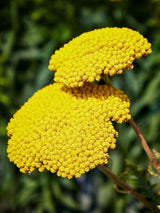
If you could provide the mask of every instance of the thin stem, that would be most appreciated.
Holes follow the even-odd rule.
[[[160,166],[153,155],[148,145],[141,132],[134,121],[132,117],[129,121],[130,124],[135,131],[145,151],[151,161],[151,162],[154,166],[160,176]],[[102,79],[106,82],[107,85],[112,85],[112,84],[108,76],[106,75],[102,75]]]
[[[112,86],[112,84],[108,76],[104,74],[101,76],[101,77],[107,85]]]
[[[158,173],[160,174],[160,166],[153,155],[148,145],[141,132],[134,121],[132,117],[129,121],[130,125],[132,126],[136,133],[146,153],[151,161],[151,162],[154,166]]]
[[[140,194],[133,189],[121,180],[115,175],[106,167],[103,165],[98,165],[97,167],[107,176],[114,180],[117,184],[130,193],[139,200],[147,207],[153,212],[156,213],[160,213],[160,210],[155,206],[147,200]]]

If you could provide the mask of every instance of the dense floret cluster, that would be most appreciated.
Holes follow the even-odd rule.
[[[31,172],[37,169],[42,172],[46,169],[60,176],[69,178],[78,177],[99,165],[108,163],[108,150],[115,148],[116,138],[118,134],[113,126],[112,121],[119,123],[129,120],[131,117],[129,109],[130,105],[129,99],[123,92],[112,87],[112,85],[100,85],[92,84],[90,82],[99,81],[104,73],[104,77],[122,73],[124,69],[133,69],[132,62],[137,58],[151,53],[150,43],[141,35],[136,31],[126,28],[115,28],[104,28],[85,33],[66,44],[52,55],[49,65],[50,70],[56,71],[54,80],[58,82],[50,85],[38,91],[18,110],[10,121],[7,128],[9,138],[7,150],[9,159],[17,165],[21,172]]]
[[[129,110],[130,102],[126,95],[121,91],[107,85],[98,85],[87,83],[82,87],[78,88],[69,88],[62,84],[58,83],[54,83],[36,92],[15,114],[8,125],[8,136],[11,137],[8,142],[8,146],[7,150],[9,159],[19,167],[21,172],[33,172],[37,167],[41,173],[45,168],[53,173],[57,172],[57,176],[72,178],[73,176],[77,177],[93,168],[99,164],[106,164],[108,156],[108,149],[114,149],[117,133],[114,128],[111,121],[115,121],[119,123],[126,121],[130,118]]]
[[[95,80],[99,81],[101,78],[101,74],[105,74],[111,76],[117,74],[121,74],[124,69],[132,69],[133,67],[132,63],[134,60],[151,53],[151,45],[141,34],[136,31],[126,28],[115,28],[109,28],[97,29],[83,34],[75,38],[71,41],[55,52],[51,57],[49,64],[49,69],[55,71],[55,81],[63,83],[70,87],[77,87],[83,86],[84,82],[92,82]]]

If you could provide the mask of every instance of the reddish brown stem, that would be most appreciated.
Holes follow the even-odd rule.
[[[160,166],[153,155],[148,145],[141,132],[134,121],[132,117],[129,121],[130,125],[132,126],[136,133],[146,153],[151,161],[151,162],[154,166],[158,173],[160,174]]]
[[[107,176],[114,180],[118,185],[130,193],[139,200],[147,207],[153,212],[156,213],[160,213],[160,210],[155,206],[147,200],[140,194],[133,189],[121,180],[115,175],[106,167],[103,165],[98,165],[97,167]]]
[[[141,132],[134,121],[132,117],[129,121],[130,125],[132,126],[136,133],[138,137],[139,138],[142,145],[149,158],[150,159],[152,164],[153,164],[159,175],[160,175],[160,166],[153,155],[148,145],[143,136]],[[103,80],[107,83],[105,84],[111,85],[112,85],[112,84],[108,76],[106,75],[102,75]]]

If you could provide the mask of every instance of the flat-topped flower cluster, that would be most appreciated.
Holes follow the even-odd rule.
[[[126,28],[115,28],[107,28],[99,29],[89,32],[83,34],[75,38],[63,47],[56,51],[52,56],[49,63],[49,69],[55,71],[55,81],[63,83],[70,87],[78,87],[82,86],[86,82],[92,82],[95,80],[99,81],[101,78],[101,74],[105,74],[111,76],[117,74],[122,74],[123,70],[132,68],[132,63],[134,60],[151,53],[151,44],[140,34],[136,31]]]
[[[91,82],[100,80],[102,73],[108,75],[120,74],[124,68],[131,67],[133,60],[151,52],[150,45],[138,32],[125,28],[104,28],[86,33],[74,39],[54,54],[51,58],[49,68],[56,71],[55,79],[57,83],[52,84],[43,88],[35,93],[15,114],[8,124],[8,136],[10,137],[7,150],[9,159],[17,165],[21,172],[32,172],[36,169],[42,172],[46,169],[60,176],[70,178],[79,176],[100,164],[106,164],[108,161],[108,149],[115,149],[115,144],[118,134],[113,126],[112,121],[119,123],[129,120],[131,118],[129,109],[130,102],[127,96],[120,90],[115,89],[110,85],[97,85]]]

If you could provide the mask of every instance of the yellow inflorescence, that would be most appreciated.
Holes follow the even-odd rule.
[[[132,62],[136,59],[151,53],[151,44],[140,34],[136,31],[126,28],[109,28],[97,29],[93,31],[85,33],[75,38],[59,50],[55,52],[52,56],[50,60],[49,67],[50,70],[56,71],[55,76],[55,81],[63,83],[69,87],[73,87],[82,86],[86,82],[92,82],[95,80],[100,81],[102,73],[106,74],[110,76],[117,74],[121,74],[123,71],[123,69],[132,69],[133,67]]]
[[[8,146],[7,150],[9,159],[15,163],[19,167],[21,172],[33,172],[37,167],[41,173],[45,168],[53,173],[57,172],[58,177],[59,176],[71,178],[74,176],[79,177],[84,173],[92,169],[97,165],[107,163],[108,149],[115,149],[115,137],[118,135],[113,126],[111,121],[115,121],[119,123],[130,119],[129,108],[130,102],[126,95],[121,91],[113,88],[113,87],[105,85],[86,84],[82,87],[78,88],[68,88],[62,84],[56,83],[44,88],[35,93],[22,107],[14,116],[10,121],[7,128],[9,137]]]

